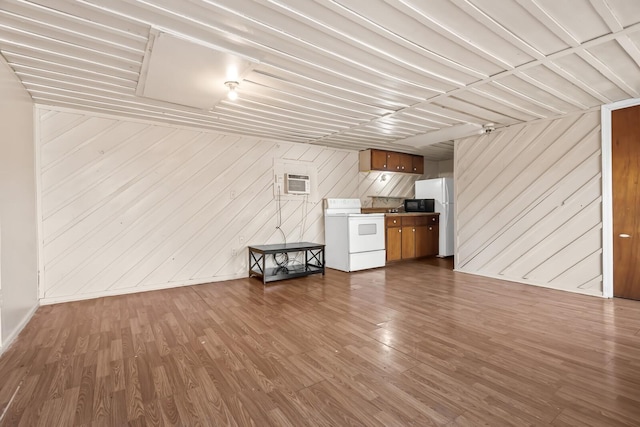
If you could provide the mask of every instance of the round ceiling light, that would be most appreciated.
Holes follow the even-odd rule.
[[[236,81],[227,81],[223,84],[228,87],[229,90],[227,95],[229,99],[233,101],[237,99],[238,97],[237,88],[240,84]]]

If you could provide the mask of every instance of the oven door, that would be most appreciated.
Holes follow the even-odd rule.
[[[384,215],[365,215],[349,216],[349,253],[356,253],[373,251],[385,249],[384,226]]]

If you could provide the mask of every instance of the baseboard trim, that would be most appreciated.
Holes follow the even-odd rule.
[[[0,348],[0,355],[2,355],[5,351],[9,349],[11,345],[18,336],[19,334],[25,327],[29,322],[37,310],[41,306],[37,302],[36,305],[30,309],[28,313],[26,314],[18,325],[18,326],[7,338],[2,340],[2,345]]]
[[[237,274],[233,275],[218,276],[209,278],[195,279],[179,283],[175,282],[152,285],[141,287],[122,288],[90,293],[85,293],[78,295],[42,298],[39,303],[42,305],[48,305],[61,303],[79,301],[107,297],[160,290],[211,283],[244,278],[248,278],[246,274]]]
[[[582,295],[592,296],[604,298],[608,298],[601,292],[593,291],[583,291],[575,289],[570,289],[552,286],[547,284],[543,284],[532,281],[527,281],[523,279],[506,277],[504,276],[489,274],[463,270],[465,269],[454,269],[455,272],[457,272],[479,276],[484,277],[517,283],[525,285],[541,287],[560,291],[569,292]]]

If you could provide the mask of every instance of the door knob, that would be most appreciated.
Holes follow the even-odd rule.
[[[631,236],[629,234],[623,233],[619,235],[619,237],[624,238],[630,238]]]

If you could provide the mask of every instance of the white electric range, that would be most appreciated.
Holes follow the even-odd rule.
[[[343,199],[327,198],[325,202],[325,267],[348,272],[385,266],[386,259],[384,227],[384,213],[368,214],[361,214],[361,199]]]

